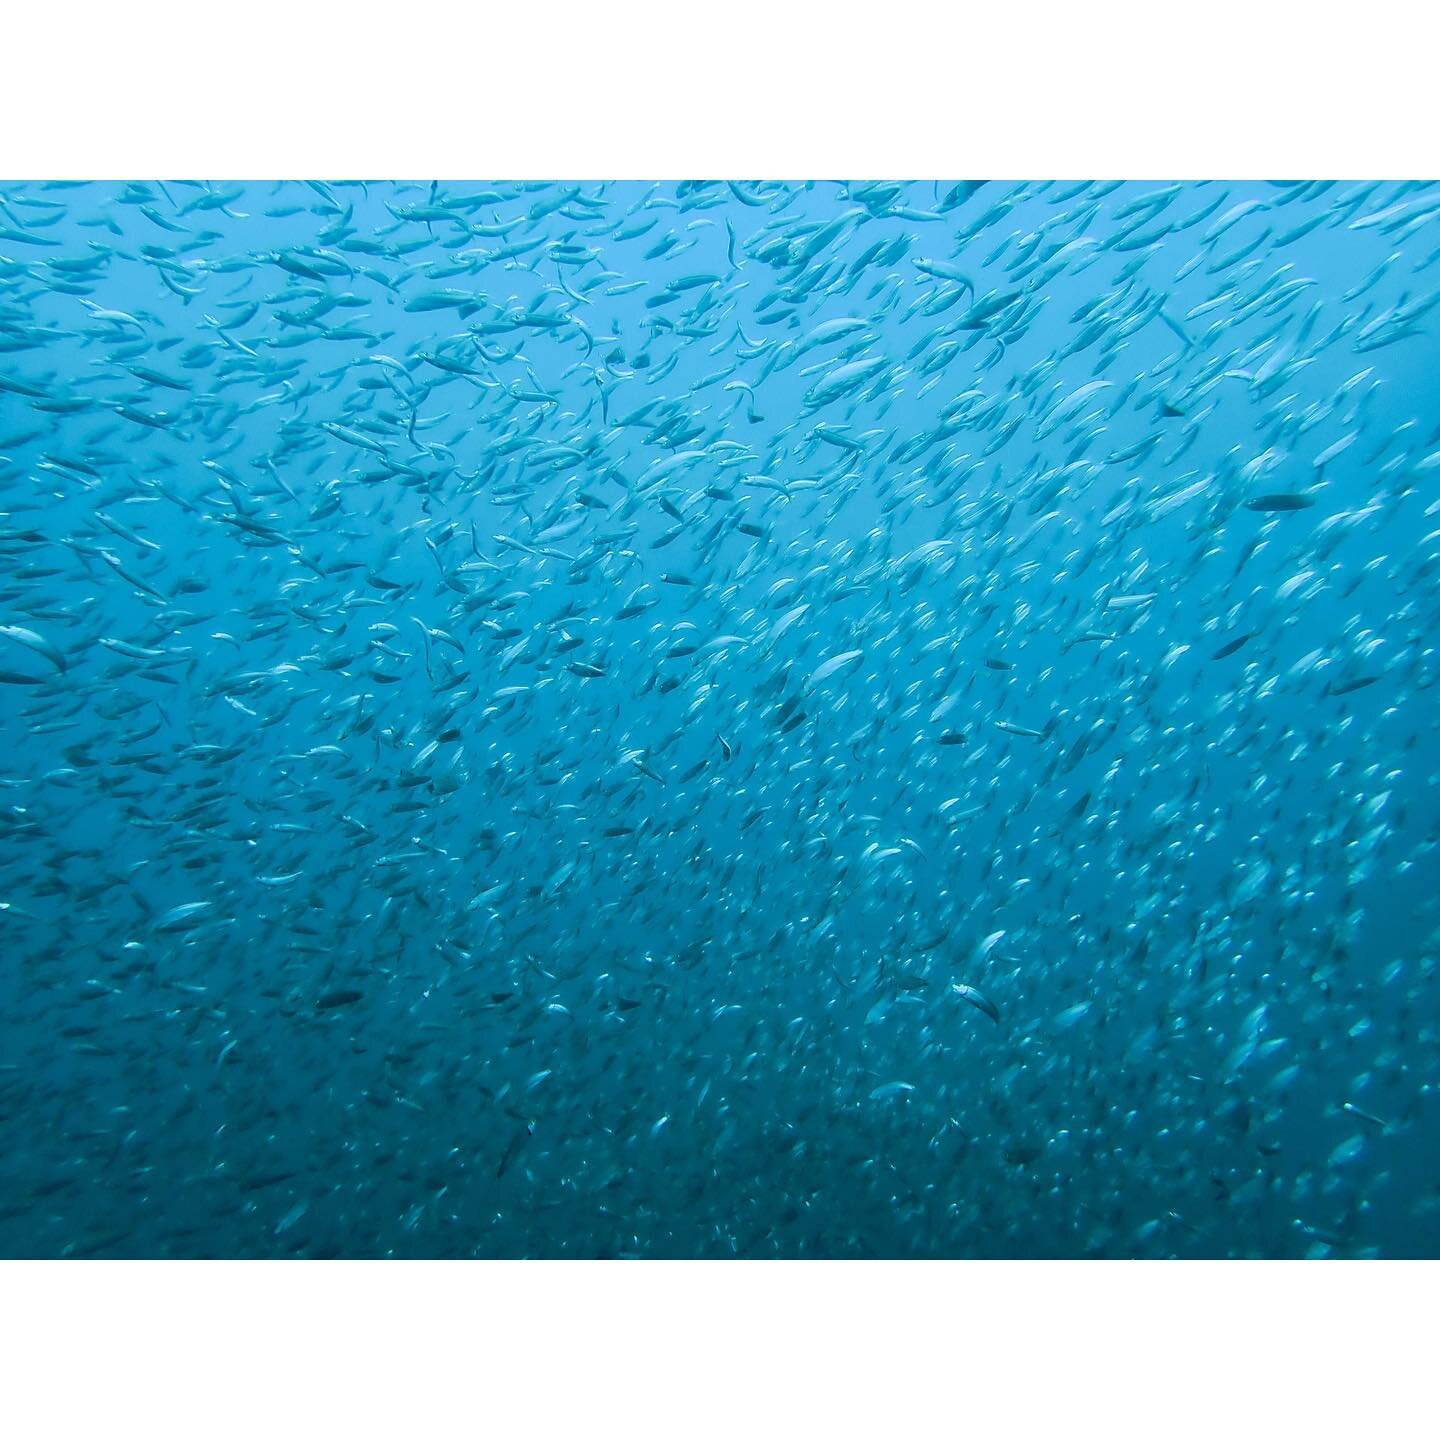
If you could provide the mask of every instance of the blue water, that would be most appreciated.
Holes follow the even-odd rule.
[[[11,1256],[1336,1257],[1440,1255],[1435,639],[1440,587],[1440,185],[1409,183],[927,183],[0,183],[0,587],[0,1253]]]

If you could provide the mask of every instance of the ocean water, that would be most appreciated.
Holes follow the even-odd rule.
[[[1440,941],[1435,691],[1440,577],[1440,185],[1408,182],[744,182],[0,183],[0,1254],[60,1257],[1387,1257],[1440,1255]]]

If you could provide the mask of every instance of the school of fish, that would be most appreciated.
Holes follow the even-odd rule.
[[[1440,185],[1432,182],[26,182],[0,186],[0,1255],[54,1257],[1375,1257],[1440,1255],[1440,742]]]

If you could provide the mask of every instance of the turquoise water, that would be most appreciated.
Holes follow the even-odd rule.
[[[1440,185],[1396,182],[923,182],[0,183],[0,707],[0,1253],[12,1256],[1350,1257],[1440,1255],[1434,682],[1440,582]]]

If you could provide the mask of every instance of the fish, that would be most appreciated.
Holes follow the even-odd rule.
[[[972,985],[956,982],[951,987],[954,993],[997,1024],[1000,1020],[1000,1013],[994,1002]]]
[[[1253,638],[1253,632],[1245,631],[1233,636],[1214,651],[1211,658],[1215,660],[1223,659],[1237,652],[1247,644]]]
[[[349,988],[342,988],[325,992],[315,1000],[315,1008],[320,1011],[331,1010],[352,1005],[364,998],[360,990]]]
[[[815,669],[808,678],[804,687],[807,691],[814,690],[833,675],[863,658],[863,652],[859,650],[851,650],[831,657]]]
[[[1247,509],[1261,513],[1282,513],[1299,511],[1313,506],[1315,502],[1313,497],[1304,494],[1292,492],[1281,492],[1257,496],[1245,502]]]
[[[20,645],[40,655],[50,663],[59,674],[65,674],[68,668],[68,663],[65,657],[54,644],[41,635],[26,627],[15,625],[0,625],[0,638],[7,639]]]
[[[208,912],[214,908],[215,902],[206,899],[176,904],[154,921],[153,929],[158,933],[171,933],[190,929],[201,922]]]
[[[1440,417],[1428,378],[1440,338],[1440,185],[1432,181],[729,180],[6,181],[0,191],[0,934],[6,980],[0,1083],[0,1255],[107,1258],[1412,1258],[1436,1253],[1440,817],[1433,697],[1440,682]]]

